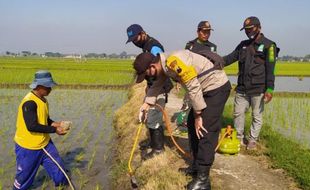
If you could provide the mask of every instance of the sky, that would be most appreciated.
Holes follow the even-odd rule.
[[[87,53],[120,53],[124,51],[136,54],[142,51],[131,43],[125,44],[127,39],[126,28],[132,24],[140,24],[147,33],[161,42],[167,51],[183,49],[187,41],[194,39],[197,35],[196,31],[198,23],[203,20],[208,20],[214,29],[209,40],[217,45],[219,55],[225,55],[233,51],[241,40],[247,39],[245,32],[240,30],[245,19],[250,16],[256,16],[260,19],[264,35],[275,42],[281,48],[280,55],[304,56],[310,53],[310,20],[310,0],[304,0],[226,0],[164,0],[158,1],[136,0],[19,0],[0,0],[0,53],[8,51],[14,52],[29,51],[38,53],[51,52],[86,54]]]

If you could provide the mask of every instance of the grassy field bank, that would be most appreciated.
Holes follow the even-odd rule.
[[[310,99],[309,94],[292,94],[286,93],[276,95],[271,103],[265,106],[264,121],[264,125],[262,130],[260,143],[261,147],[258,152],[243,153],[258,156],[265,155],[271,158],[273,168],[282,168],[297,181],[300,187],[304,189],[310,189],[310,154],[309,148],[305,148],[309,143],[309,138],[301,137],[304,140],[298,139],[297,140],[293,130],[302,128],[302,134],[310,134],[310,126],[308,120]],[[133,162],[133,167],[137,169],[135,175],[138,180],[141,189],[183,189],[185,184],[191,179],[177,172],[176,168],[184,167],[185,163],[182,157],[172,148],[166,146],[166,152],[162,155],[150,160],[143,162],[139,154],[140,152],[137,148]],[[130,189],[130,178],[127,174],[127,163],[138,124],[134,118],[142,102],[144,91],[141,86],[134,86],[128,101],[116,114],[115,122],[116,132],[118,137],[116,166],[114,166],[113,173],[114,189]],[[233,109],[233,96],[231,96],[226,105],[224,115],[225,121],[223,126],[233,123],[232,115]],[[249,131],[250,121],[250,113],[248,113],[246,119],[246,130]],[[146,138],[145,134],[140,137],[140,141]]]
[[[145,83],[140,85],[135,85],[135,88],[131,90],[129,100],[122,108],[117,111],[114,124],[117,137],[118,137],[116,145],[116,155],[117,155],[113,169],[112,182],[113,180],[113,189],[131,190],[130,178],[127,174],[128,169],[127,164],[138,126],[138,122],[135,116],[137,116],[137,112],[144,96]],[[176,151],[166,146],[166,151],[162,154],[153,159],[142,162],[139,148],[136,149],[132,165],[133,169],[135,169],[135,175],[139,184],[139,189],[157,190],[170,189],[183,189],[189,179],[175,170],[175,168],[178,168],[184,165],[184,161]],[[139,139],[140,140],[146,139],[146,128],[144,127]]]

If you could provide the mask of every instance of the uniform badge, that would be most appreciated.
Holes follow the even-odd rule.
[[[259,52],[263,52],[264,48],[264,44],[263,44],[259,45],[259,46],[257,50]]]

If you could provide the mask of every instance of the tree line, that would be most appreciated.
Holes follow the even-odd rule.
[[[46,52],[42,54],[41,54],[34,52],[26,51],[22,51],[17,53],[6,51],[4,56],[21,56],[25,57],[30,56],[52,57],[75,58],[82,58],[80,57],[87,58],[110,58],[131,59],[135,58],[136,54],[128,54],[124,51],[118,54],[116,53],[109,54],[103,53],[97,53],[77,54],[65,54],[57,52]],[[299,56],[292,56],[288,55],[282,56],[278,58],[279,61],[298,62],[310,62],[310,54],[307,55],[298,57]]]

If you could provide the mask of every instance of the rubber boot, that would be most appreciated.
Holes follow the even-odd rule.
[[[209,178],[209,174],[210,168],[208,170],[202,171],[199,170],[196,177],[194,177],[192,181],[187,185],[187,190],[211,190],[211,186]]]
[[[152,129],[148,129],[149,131],[149,138],[139,143],[139,149],[142,150],[146,150],[152,147],[151,144],[152,144],[151,139],[151,138],[153,131]]]
[[[163,128],[161,125],[159,128],[155,129],[149,129],[152,130],[151,135],[151,146],[152,150],[151,152],[146,154],[143,159],[146,160],[154,157],[154,156],[159,154],[163,152],[164,150],[164,137]]]
[[[186,168],[179,168],[179,172],[180,172],[186,175],[186,176],[190,176],[195,177],[197,176],[197,168],[195,164],[195,163],[194,161],[191,165]]]

